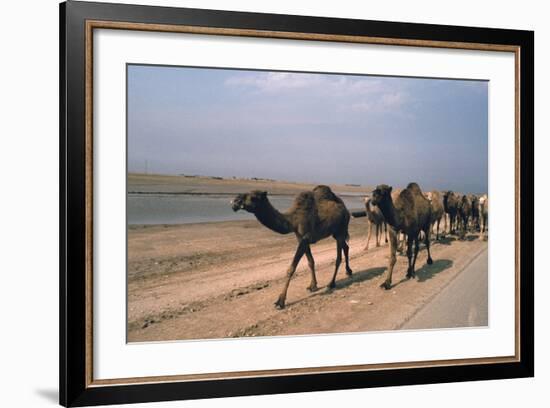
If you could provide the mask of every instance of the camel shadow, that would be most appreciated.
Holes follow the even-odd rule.
[[[343,289],[357,283],[370,280],[375,278],[383,274],[387,269],[387,267],[374,267],[376,268],[371,268],[358,272],[354,272],[351,277],[337,281],[335,288],[331,289],[330,290],[327,286],[324,294],[330,293],[335,290]]]
[[[351,277],[343,278],[335,282],[336,286],[331,289],[326,286],[319,287],[318,291],[304,298],[293,301],[286,304],[287,307],[298,304],[308,299],[314,298],[318,296],[324,296],[329,295],[334,292],[345,288],[357,283],[370,280],[375,278],[381,275],[386,271],[387,267],[374,267],[376,268],[371,268],[357,272],[354,272]]]
[[[455,239],[457,238],[447,235],[449,236],[441,237],[440,238],[440,239],[433,242],[434,243],[436,243],[444,245],[451,245],[452,242],[457,240]]]
[[[436,275],[449,268],[453,266],[453,261],[446,259],[435,260],[432,265],[425,264],[425,265],[416,271],[417,282],[424,282],[432,278]]]
[[[479,235],[475,234],[470,234],[463,237],[459,237],[458,240],[461,241],[470,242],[474,241],[479,240]]]

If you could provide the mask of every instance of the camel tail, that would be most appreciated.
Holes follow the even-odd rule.
[[[366,211],[356,211],[358,212],[353,212],[351,213],[354,218],[366,217],[365,216],[367,215]]]

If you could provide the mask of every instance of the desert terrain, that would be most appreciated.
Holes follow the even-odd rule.
[[[290,285],[285,309],[277,310],[273,305],[282,287],[287,269],[296,249],[296,240],[293,234],[280,235],[264,227],[251,214],[248,220],[192,223],[175,225],[128,225],[128,342],[135,342],[258,336],[268,336],[474,326],[488,325],[487,302],[487,241],[479,240],[477,234],[469,234],[464,241],[450,235],[432,244],[433,265],[426,265],[426,251],[421,247],[417,262],[416,279],[406,280],[407,256],[399,256],[393,273],[393,286],[389,291],[378,288],[384,279],[390,250],[383,240],[379,248],[372,239],[369,251],[364,251],[367,235],[366,218],[352,218],[350,225],[350,264],[354,274],[348,278],[342,265],[337,277],[336,288],[328,290],[326,286],[334,269],[336,245],[331,237],[312,245],[319,290],[313,293],[307,291],[310,275],[306,260],[302,260]],[[134,194],[234,194],[256,189],[266,190],[273,194],[295,194],[315,185],[264,180],[223,180],[201,177],[130,175],[128,179],[128,191]],[[341,185],[331,187],[338,194],[366,194],[371,187]]]

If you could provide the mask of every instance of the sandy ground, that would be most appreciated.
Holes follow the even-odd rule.
[[[128,192],[133,193],[163,193],[186,194],[231,194],[242,193],[256,189],[269,191],[270,195],[277,194],[285,195],[288,194],[295,194],[307,190],[313,189],[317,184],[259,179],[255,180],[251,179],[220,179],[215,177],[201,176],[182,176],[138,174],[130,173],[128,176]],[[337,184],[329,184],[333,191],[339,194],[363,194],[372,192],[372,187],[368,186],[347,185]]]
[[[328,238],[312,246],[320,290],[314,293],[307,292],[310,276],[305,257],[301,262],[289,288],[286,309],[277,311],[273,305],[281,289],[287,268],[295,251],[296,241],[293,235],[280,235],[268,230],[251,217],[251,221],[238,221],[168,226],[130,226],[128,237],[128,341],[148,341],[326,333],[400,329],[449,285],[479,256],[487,256],[487,242],[478,240],[476,235],[470,235],[462,242],[451,236],[432,246],[433,266],[426,265],[426,251],[421,249],[417,263],[417,276],[415,280],[405,280],[407,257],[399,256],[394,272],[392,290],[386,291],[379,288],[384,278],[389,252],[387,245],[375,248],[372,240],[368,253],[363,250],[366,240],[366,218],[352,219],[350,226],[351,266],[355,273],[348,279],[342,266],[337,279],[337,287],[330,292],[325,288],[333,271],[336,252],[334,239]],[[444,321],[438,320],[433,327],[448,327]]]

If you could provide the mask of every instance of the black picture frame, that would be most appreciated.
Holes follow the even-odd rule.
[[[190,9],[68,1],[60,5],[60,255],[60,403],[65,406],[112,404],[329,390],[528,377],[534,375],[534,32],[528,31],[375,21]],[[522,252],[517,262],[519,266],[519,361],[501,363],[447,365],[377,370],[355,371],[183,381],[93,386],[87,376],[87,308],[90,302],[85,273],[86,257],[86,202],[88,198],[86,188],[86,22],[90,20],[270,31],[394,39],[504,45],[519,47],[519,130],[522,142],[516,157],[516,164],[520,169],[520,190],[516,192],[521,199],[519,226],[519,244]]]

